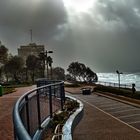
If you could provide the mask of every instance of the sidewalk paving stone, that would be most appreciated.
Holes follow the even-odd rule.
[[[31,87],[26,87],[18,88],[17,87],[16,92],[10,94],[4,95],[1,97],[0,98],[0,140],[13,140],[14,138],[13,132],[13,128],[12,113],[14,105],[16,101],[21,95],[30,90],[34,88],[36,86],[29,86]]]

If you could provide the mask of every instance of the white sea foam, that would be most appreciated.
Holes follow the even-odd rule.
[[[135,82],[136,88],[136,89],[140,91],[140,73],[123,73],[125,74],[121,74],[120,77],[120,83],[122,84],[126,84],[131,86],[133,82],[134,84]],[[105,82],[118,83],[118,74],[116,73],[97,73],[98,77],[98,80],[102,82]]]

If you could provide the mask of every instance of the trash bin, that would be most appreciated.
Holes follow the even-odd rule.
[[[83,88],[82,90],[82,94],[85,95],[90,95],[91,93],[91,88]]]
[[[3,88],[0,84],[0,96],[4,95],[3,94]]]

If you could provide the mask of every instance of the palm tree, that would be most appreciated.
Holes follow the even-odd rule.
[[[41,52],[38,57],[39,57],[40,68],[42,72],[42,76],[45,77],[45,57],[44,52]]]

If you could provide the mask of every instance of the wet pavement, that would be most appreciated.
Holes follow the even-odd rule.
[[[36,86],[29,86],[31,87],[26,87],[18,88],[17,87],[16,92],[10,94],[4,95],[1,97],[0,98],[0,140],[14,140],[13,129],[12,114],[13,109],[14,105],[19,97],[28,91],[34,88]]]
[[[140,108],[136,107],[120,102],[94,94],[90,95],[74,94],[71,95],[79,99],[83,102],[85,106],[84,111],[84,116],[82,120],[76,128],[74,132],[74,140],[80,140],[84,139],[93,140],[103,140],[101,139],[108,140],[139,140],[140,138]]]

